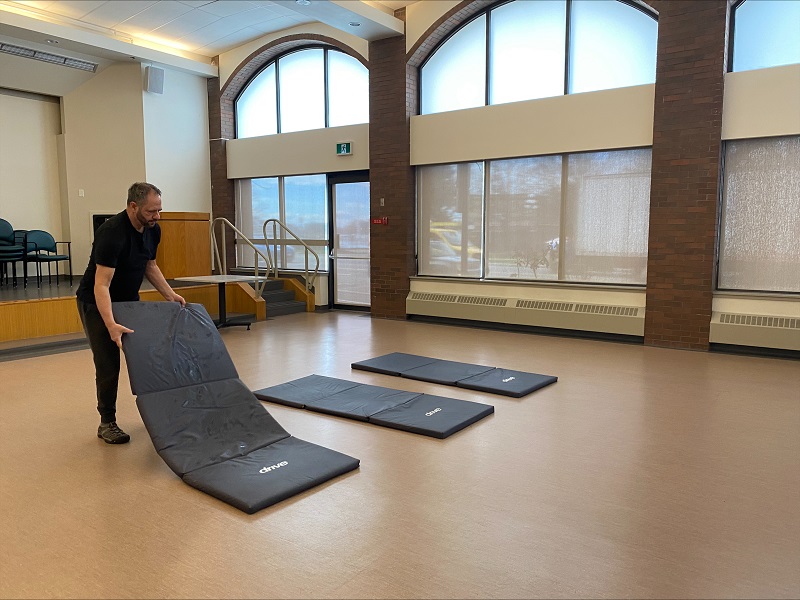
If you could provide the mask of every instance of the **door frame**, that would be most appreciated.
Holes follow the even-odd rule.
[[[335,185],[349,183],[370,183],[369,174],[369,170],[354,171],[331,173],[327,174],[328,210],[330,215],[328,236],[329,240],[329,254],[334,250],[335,244],[335,235],[334,226],[335,216],[334,195],[333,190]],[[335,294],[335,285],[336,269],[335,260],[329,259],[328,288],[328,308],[346,310],[365,312],[370,312],[372,306],[359,306],[343,304],[335,304],[334,300]]]

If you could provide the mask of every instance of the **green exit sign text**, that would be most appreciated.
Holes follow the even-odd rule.
[[[341,156],[352,155],[352,142],[340,142],[342,143],[337,143],[336,148],[336,155]]]

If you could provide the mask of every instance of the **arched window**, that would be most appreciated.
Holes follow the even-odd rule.
[[[800,0],[742,0],[735,5],[732,15],[732,29],[733,33],[732,54],[729,66],[730,71],[743,71],[797,63],[800,63]]]
[[[286,54],[273,61],[252,78],[235,102],[237,138],[243,138],[355,124],[368,122],[368,71],[357,59],[341,51],[327,48],[308,48]]]
[[[425,114],[583,92],[653,83],[655,78],[657,23],[652,14],[620,0],[517,0],[500,5],[478,16],[447,38],[422,66],[420,80],[420,113]]]

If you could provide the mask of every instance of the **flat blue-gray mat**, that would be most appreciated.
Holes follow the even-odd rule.
[[[263,400],[324,413],[443,439],[493,413],[494,406],[479,403],[364,384],[318,375],[311,375],[293,381],[254,391],[256,397]]]
[[[541,388],[556,382],[558,378],[554,376],[438,359],[403,353],[391,353],[386,355],[352,363],[351,367],[355,369],[402,377],[440,384],[447,385],[513,397],[521,397]]]

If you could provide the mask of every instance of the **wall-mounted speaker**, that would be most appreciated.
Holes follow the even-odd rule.
[[[164,76],[165,70],[160,68],[151,66],[147,66],[145,69],[145,91],[157,94],[163,94]]]

